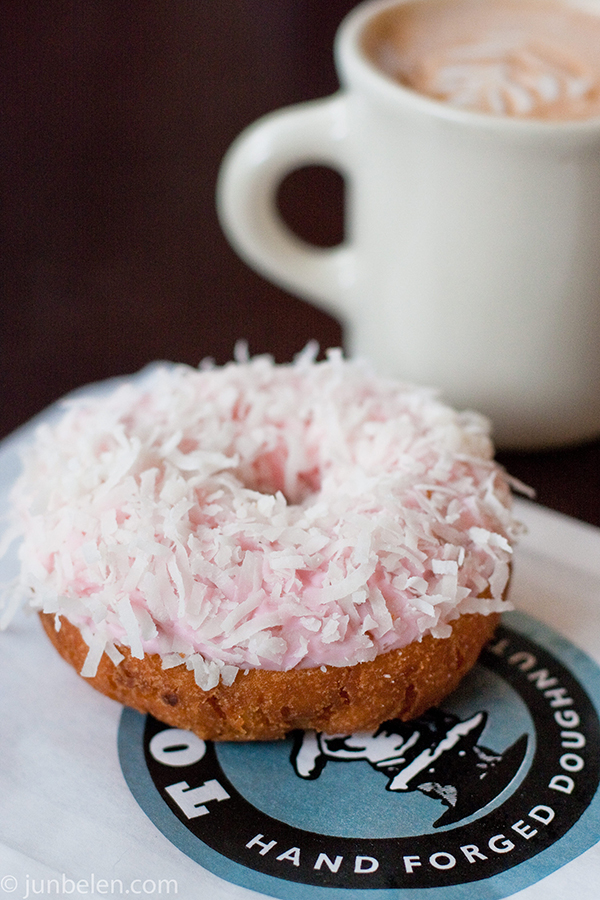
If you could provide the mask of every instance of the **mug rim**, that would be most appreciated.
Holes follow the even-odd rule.
[[[466,109],[435,99],[403,85],[377,67],[367,56],[361,44],[364,31],[371,20],[386,10],[412,2],[429,2],[429,0],[363,0],[346,15],[337,30],[334,46],[335,60],[343,87],[360,83],[373,93],[389,104],[404,106],[431,118],[489,131],[512,132],[516,134],[564,137],[600,136],[600,114],[580,119],[548,119],[519,117],[482,112]],[[555,0],[557,2],[590,10],[590,4],[569,0]],[[600,20],[600,2],[594,12]]]

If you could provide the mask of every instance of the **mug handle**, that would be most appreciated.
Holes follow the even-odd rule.
[[[224,157],[217,184],[217,208],[222,228],[239,255],[259,272],[293,293],[297,293],[335,315],[347,313],[348,289],[354,279],[354,250],[348,240],[332,248],[316,247],[301,239],[286,225],[276,206],[277,189],[286,175],[295,169],[312,164],[328,165],[345,173],[349,168],[346,95],[339,93],[331,97],[303,103],[268,114],[247,128],[234,142]]]

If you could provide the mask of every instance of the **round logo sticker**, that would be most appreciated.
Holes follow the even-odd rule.
[[[332,736],[311,732],[296,732],[284,741],[261,743],[212,743],[130,710],[124,710],[119,729],[119,759],[129,787],[146,814],[179,849],[224,880],[285,900],[319,900],[339,896],[349,900],[388,900],[432,896],[439,900],[481,900],[484,879],[486,898],[505,898],[553,872],[600,840],[600,775],[599,668],[590,658],[544,626],[521,613],[510,613],[459,689],[441,705],[413,722],[388,721],[371,733]]]

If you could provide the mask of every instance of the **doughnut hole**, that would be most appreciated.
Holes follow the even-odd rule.
[[[281,492],[289,505],[300,505],[319,492],[321,488],[321,469],[316,463],[310,467],[295,467],[291,462],[286,448],[278,448],[258,455],[248,464],[241,467],[238,474],[245,488],[265,494],[274,495]]]
[[[282,493],[289,505],[300,505],[321,490],[321,466],[317,463],[306,464],[306,457],[315,457],[315,453],[301,446],[297,446],[297,462],[305,465],[295,465],[286,444],[280,444],[274,449],[257,454],[253,459],[242,461],[242,465],[233,471],[245,488],[264,494],[271,495]],[[198,449],[198,440],[184,436],[176,448],[183,454],[192,453]]]

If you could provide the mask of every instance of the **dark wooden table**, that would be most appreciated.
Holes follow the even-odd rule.
[[[235,340],[246,337],[252,353],[271,352],[278,361],[287,361],[313,337],[325,348],[343,342],[342,325],[298,299],[285,294],[249,270],[226,244],[215,215],[214,190],[220,159],[237,133],[261,114],[284,105],[333,92],[337,86],[331,48],[335,28],[354,0],[145,0],[141,3],[100,0],[78,3],[67,0],[3,0],[0,36],[1,74],[2,286],[0,309],[0,437],[68,390],[92,380],[135,371],[151,359],[166,358],[195,364],[207,355],[221,363],[231,358]],[[500,455],[509,470],[535,488],[540,502],[600,526],[600,441],[583,447],[545,453]],[[343,182],[328,170],[311,169],[289,176],[279,198],[284,214],[303,236],[324,245],[341,239]]]

